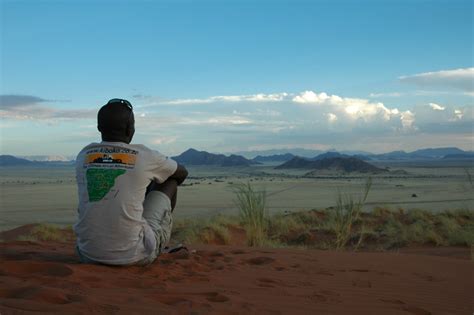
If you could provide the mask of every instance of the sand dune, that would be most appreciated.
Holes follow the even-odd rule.
[[[299,314],[473,314],[473,263],[469,258],[467,249],[458,250],[454,249],[418,252],[413,249],[410,254],[394,253],[361,253],[289,249],[261,249],[233,246],[210,245],[191,247],[189,252],[182,251],[174,254],[164,254],[153,264],[147,267],[114,267],[80,264],[73,250],[73,242],[47,242],[7,241],[0,244],[0,311],[1,315],[32,313],[90,314],[94,312],[113,314]],[[446,254],[454,257],[436,256]]]

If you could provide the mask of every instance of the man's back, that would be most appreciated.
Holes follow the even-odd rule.
[[[78,221],[74,227],[78,239],[77,245],[81,254],[88,258],[98,262],[121,265],[139,261],[149,256],[153,251],[156,245],[154,234],[148,223],[143,217],[143,204],[147,187],[151,181],[163,182],[176,171],[177,166],[176,162],[155,151],[149,149],[142,145],[133,145],[121,142],[108,142],[104,141],[100,143],[93,143],[85,147],[78,155],[76,162],[76,174],[79,196]]]

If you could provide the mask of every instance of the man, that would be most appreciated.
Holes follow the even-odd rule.
[[[177,188],[189,174],[185,168],[167,157],[140,144],[130,144],[135,131],[133,109],[128,101],[120,99],[112,99],[98,111],[98,128],[102,136],[102,142],[88,144],[78,155],[76,161],[76,175],[79,197],[78,220],[74,227],[77,238],[77,250],[82,262],[116,265],[138,264],[145,265],[154,261],[170,239],[172,224],[171,214],[176,204]]]

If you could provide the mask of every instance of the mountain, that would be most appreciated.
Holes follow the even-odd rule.
[[[283,155],[289,153],[295,156],[307,157],[310,158],[325,152],[321,150],[314,150],[299,148],[295,148],[293,149],[278,149],[262,150],[248,151],[244,151],[236,152],[235,154],[241,155],[249,159],[256,158],[259,154],[260,156]]]
[[[247,159],[239,155],[234,155],[226,156],[222,154],[214,154],[204,151],[199,151],[191,148],[184,152],[178,156],[171,157],[176,161],[181,164],[186,165],[198,165],[221,166],[249,166],[253,164],[259,164],[259,163]]]
[[[57,155],[31,155],[27,156],[19,156],[17,157],[22,158],[30,161],[49,162],[66,162],[75,160],[75,156]]]
[[[296,157],[291,160],[275,168],[278,169],[290,169],[288,168],[323,170],[336,170],[346,172],[348,173],[353,172],[357,172],[366,173],[370,172],[375,173],[386,172],[386,170],[379,168],[360,159],[353,157],[332,157],[324,158],[316,160],[310,160],[298,157]],[[310,173],[307,174],[311,175]]]
[[[400,150],[379,154],[374,154],[369,152],[357,150],[349,150],[337,151],[333,149],[327,151],[315,150],[311,150],[299,148],[289,149],[277,149],[254,151],[243,151],[236,153],[247,158],[257,158],[264,162],[266,157],[290,154],[306,158],[319,159],[326,157],[347,157],[352,156],[364,160],[423,160],[440,159],[449,154],[462,154],[469,153],[469,151],[464,151],[458,148],[452,147],[445,147],[443,148],[428,148],[416,150],[412,152],[408,152]],[[320,154],[328,154],[321,157]]]
[[[11,155],[0,155],[0,166],[30,166],[37,165],[37,163],[21,158],[16,157]]]
[[[309,159],[296,156],[290,160],[274,168],[277,169],[284,169],[313,168],[315,161],[309,160]]]
[[[379,160],[420,160],[443,159],[446,155],[461,154],[470,153],[454,147],[447,147],[445,148],[431,148],[421,149],[411,152],[400,151],[396,151],[380,154],[376,154],[370,155],[371,158]]]
[[[334,151],[330,151],[325,153],[324,153],[317,156],[311,159],[312,160],[320,160],[325,158],[342,157],[347,157],[345,158],[354,157],[364,161],[372,160],[373,159],[365,155],[357,154],[356,155],[339,153],[340,152]]]
[[[411,153],[410,154],[423,157],[432,158],[442,158],[447,155],[460,154],[464,154],[467,152],[460,149],[453,147],[448,147],[444,148],[430,148],[417,150]]]
[[[459,154],[449,154],[443,157],[443,159],[474,159],[474,153],[470,152],[465,152],[467,153]]]
[[[371,155],[370,157],[379,160],[407,160],[412,158],[412,156],[408,153],[404,151],[393,151],[391,152]]]
[[[252,160],[260,163],[271,162],[285,162],[291,160],[291,159],[296,156],[290,153],[285,153],[287,154],[278,154],[266,156],[259,155],[252,159]]]
[[[339,153],[340,152],[334,151],[328,151],[330,152],[323,153],[311,159],[311,160],[316,161],[314,160],[319,160],[327,158],[340,157],[349,157],[348,155]]]

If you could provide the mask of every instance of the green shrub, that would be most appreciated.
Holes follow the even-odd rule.
[[[220,242],[224,244],[230,244],[231,236],[229,232],[229,226],[238,226],[238,221],[235,217],[221,215],[217,215],[208,220],[203,219],[185,220],[180,220],[175,222],[174,225],[172,238],[192,244],[195,243],[202,243],[207,244],[216,242]]]
[[[336,234],[336,238],[335,245],[336,249],[341,249],[346,245],[351,235],[354,223],[359,220],[360,214],[363,206],[366,200],[372,184],[372,180],[369,176],[365,184],[365,188],[363,192],[363,197],[356,201],[353,196],[338,191],[335,209],[331,212],[330,221],[328,219],[329,227],[333,229]]]
[[[250,246],[262,246],[267,240],[266,234],[267,222],[266,199],[266,191],[256,191],[253,186],[248,183],[246,184],[238,184],[234,185],[234,190],[236,198],[235,203],[239,210],[240,218],[246,231],[248,244]]]
[[[421,222],[427,222],[431,221],[431,219],[432,215],[427,211],[426,211],[419,209],[412,209],[408,211],[406,215],[407,218],[410,223]]]
[[[388,218],[383,227],[381,227],[382,233],[386,238],[386,248],[401,247],[407,245],[408,241],[407,230],[406,225],[398,220],[393,216]]]

